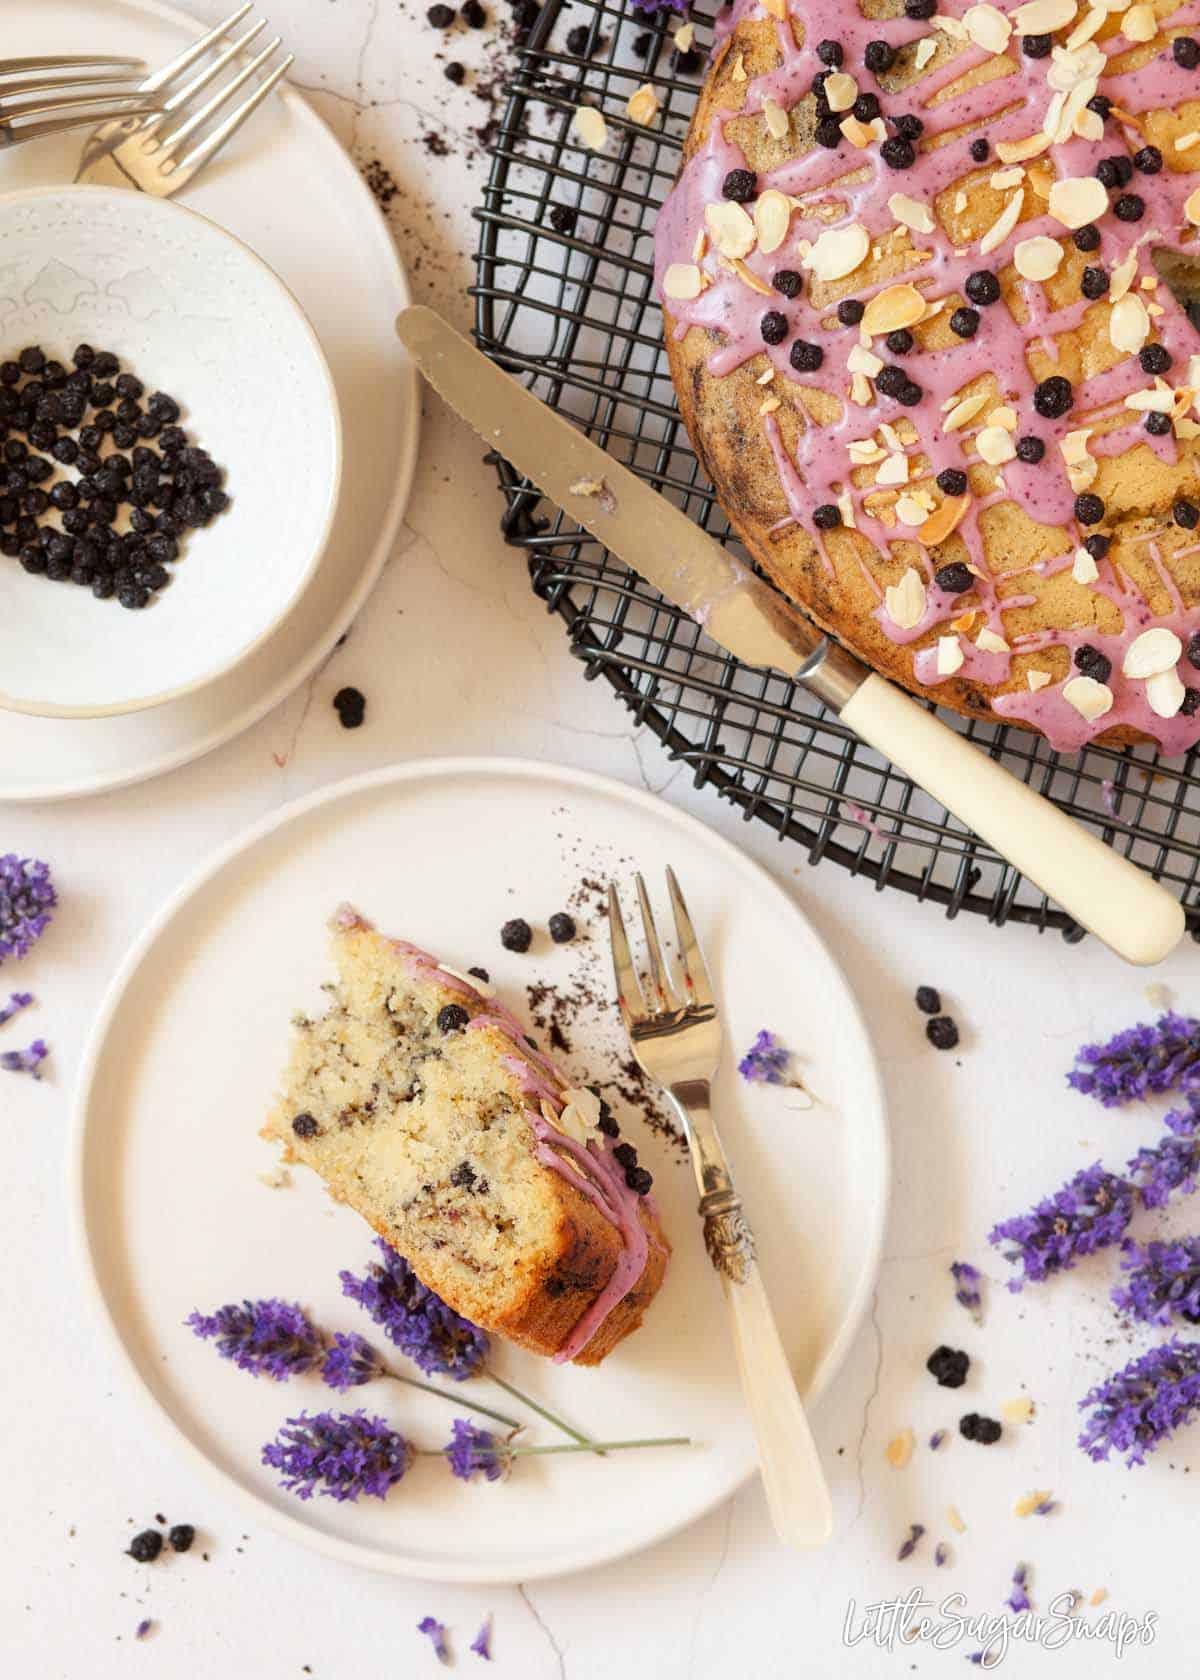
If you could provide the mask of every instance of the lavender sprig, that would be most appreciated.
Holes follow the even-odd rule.
[[[425,1372],[446,1375],[458,1382],[482,1374],[577,1443],[591,1445],[589,1438],[501,1377],[487,1364],[491,1344],[486,1332],[452,1309],[417,1277],[408,1263],[380,1237],[375,1242],[382,1261],[370,1263],[363,1278],[345,1269],[339,1273],[343,1294],[363,1307],[395,1345]],[[485,1407],[464,1401],[470,1409],[499,1417]]]
[[[759,1032],[750,1049],[738,1063],[738,1072],[746,1082],[780,1085],[789,1083],[791,1053],[772,1032],[764,1029]]]
[[[262,1463],[281,1472],[281,1487],[307,1501],[317,1492],[339,1501],[355,1501],[364,1495],[383,1499],[409,1469],[413,1448],[385,1419],[359,1411],[350,1414],[304,1413],[285,1422],[275,1439],[262,1448]]]
[[[567,1443],[544,1446],[515,1445],[509,1440],[503,1440],[463,1419],[456,1419],[452,1426],[452,1438],[442,1450],[453,1475],[467,1482],[481,1474],[491,1482],[507,1476],[515,1459],[522,1456],[544,1456],[588,1450],[604,1452],[691,1444],[688,1437],[644,1438],[585,1444]]]
[[[1168,1011],[1153,1024],[1139,1024],[1118,1033],[1105,1043],[1086,1045],[1077,1054],[1075,1067],[1067,1076],[1069,1086],[1092,1097],[1106,1107],[1117,1107],[1178,1088],[1188,1091],[1200,1089],[1200,1021]]]
[[[1200,1324],[1200,1237],[1189,1237],[1169,1242],[1153,1241],[1143,1247],[1129,1238],[1122,1245],[1122,1269],[1127,1275],[1127,1282],[1112,1289],[1112,1299],[1117,1309],[1140,1321],[1167,1327],[1176,1316],[1192,1324]]]
[[[689,10],[690,0],[632,0],[634,9],[652,16],[664,11],[672,11],[679,14],[685,14]]]
[[[50,1052],[44,1040],[39,1038],[23,1049],[0,1053],[0,1069],[11,1072],[26,1073],[36,1080],[41,1080],[41,1065]]]
[[[1010,1594],[1004,1602],[1014,1615],[1018,1615],[1033,1608],[1027,1592],[1028,1565],[1019,1562],[1013,1573]]]
[[[1171,1132],[1181,1136],[1189,1136],[1200,1130],[1200,1091],[1189,1091],[1185,1096],[1185,1107],[1170,1110],[1164,1117],[1164,1123]]]
[[[43,862],[9,853],[0,857],[0,965],[10,956],[18,958],[25,956],[48,925],[57,900],[48,865]]]
[[[914,1523],[910,1525],[910,1531],[908,1536],[899,1548],[897,1555],[898,1561],[905,1561],[912,1555],[925,1532],[924,1525]]]
[[[8,1004],[0,1008],[0,1027],[6,1023],[22,1010],[34,1002],[33,994],[29,993],[14,992],[10,996]]]
[[[1009,1281],[1008,1288],[1016,1293],[1029,1281],[1042,1281],[1055,1273],[1073,1268],[1076,1260],[1120,1241],[1134,1212],[1135,1190],[1131,1183],[1108,1172],[1098,1162],[1080,1172],[1052,1196],[1036,1204],[1031,1212],[997,1224],[988,1237],[994,1245],[1011,1244],[1004,1257],[1022,1268],[1021,1278]]]
[[[980,1289],[981,1273],[969,1263],[956,1261],[951,1264],[949,1270],[956,1283],[955,1300],[970,1313],[977,1323],[982,1324],[983,1318],[982,1294]]]
[[[490,1615],[483,1622],[469,1648],[475,1654],[487,1661],[492,1661],[491,1646],[492,1627]]]
[[[1095,1461],[1107,1460],[1112,1450],[1124,1455],[1128,1466],[1143,1464],[1146,1456],[1191,1420],[1200,1407],[1200,1341],[1185,1341],[1174,1338],[1131,1360],[1126,1366],[1089,1391],[1080,1404],[1080,1409],[1092,1413],[1078,1439],[1079,1446]]]
[[[431,1616],[426,1616],[417,1625],[417,1631],[430,1638],[434,1652],[440,1664],[448,1666],[451,1660],[446,1626]]]
[[[1147,1208],[1163,1207],[1176,1190],[1188,1195],[1195,1191],[1200,1170],[1200,1134],[1192,1136],[1167,1135],[1155,1146],[1141,1149],[1129,1160],[1128,1167],[1130,1177],[1138,1184],[1140,1197]]]

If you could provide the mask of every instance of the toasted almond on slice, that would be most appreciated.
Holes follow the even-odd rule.
[[[655,89],[651,84],[645,83],[632,94],[627,102],[626,113],[630,120],[642,126],[651,124],[658,113],[659,103]]]
[[[848,454],[852,464],[860,466],[873,465],[883,460],[886,452],[874,438],[864,438],[851,441],[848,446]]]
[[[1001,636],[987,626],[983,626],[976,639],[976,646],[982,651],[990,653],[1004,653],[1010,651],[1010,644]]]
[[[895,514],[902,524],[915,528],[921,526],[925,521],[929,511],[924,499],[919,493],[912,492],[900,495],[895,504]]]
[[[756,379],[755,383],[759,385],[766,385],[772,382],[775,377],[775,369],[772,367],[767,367]]]
[[[976,416],[990,400],[989,396],[985,391],[957,401],[946,415],[942,423],[942,432],[952,432],[960,429]]]
[[[1176,393],[1161,380],[1156,386],[1131,393],[1124,399],[1123,406],[1133,411],[1146,413],[1151,412],[1172,413],[1176,405]]]
[[[1019,218],[1023,202],[1023,192],[1019,190],[1014,192],[1001,213],[984,235],[979,244],[979,253],[986,255],[1005,241],[1015,226]]]
[[[1090,553],[1085,548],[1081,547],[1075,551],[1072,567],[1072,578],[1081,585],[1088,585],[1096,581],[1099,575],[1097,563]]]
[[[753,220],[760,250],[768,254],[778,249],[784,241],[788,232],[792,211],[790,197],[775,189],[768,189],[760,194],[754,205]]]
[[[882,359],[867,346],[860,344],[853,346],[847,357],[847,370],[852,374],[861,374],[873,379],[881,371],[883,364]]]
[[[909,566],[898,584],[886,587],[884,604],[887,615],[898,628],[905,630],[913,629],[920,623],[926,612],[927,596],[925,585],[919,573]]]
[[[854,104],[859,90],[853,77],[843,71],[839,71],[827,76],[823,84],[825,101],[831,110],[836,113],[850,110]]]
[[[1011,406],[1004,404],[996,407],[985,417],[988,425],[1000,426],[1010,431],[1016,431],[1018,420],[1017,413]]]
[[[1076,676],[1065,682],[1062,691],[1063,697],[1079,714],[1089,721],[1096,721],[1110,710],[1114,702],[1112,690],[1106,685],[1086,676]]]
[[[970,7],[963,16],[961,21],[968,37],[973,44],[994,55],[1004,52],[1012,33],[1012,25],[1007,15],[985,1]]]
[[[875,483],[882,486],[893,486],[907,483],[910,475],[910,462],[905,454],[892,454],[887,456],[876,472]]]
[[[1057,271],[1063,259],[1063,249],[1057,240],[1043,235],[1019,241],[1015,246],[1013,255],[1015,268],[1022,277],[1032,281],[1043,281],[1052,277]]]
[[[1187,219],[1192,225],[1200,226],[1200,186],[1189,195],[1184,205],[1184,212]]]
[[[894,1468],[904,1468],[911,1460],[915,1439],[912,1429],[908,1428],[899,1432],[888,1442],[885,1455],[889,1464]]]
[[[1103,183],[1094,177],[1070,177],[1054,182],[1049,192],[1048,209],[1052,217],[1068,228],[1074,230],[1100,219],[1108,209],[1108,195]]]
[[[963,665],[964,657],[959,637],[955,635],[940,636],[937,641],[936,669],[939,676],[947,676],[955,674]]]
[[[1064,461],[1069,465],[1079,465],[1089,459],[1087,446],[1094,428],[1083,427],[1071,430],[1065,434],[1059,445]]]
[[[1121,25],[1121,32],[1129,41],[1140,44],[1151,41],[1157,33],[1157,21],[1153,5],[1141,3],[1133,6],[1126,12]]]
[[[918,42],[914,56],[914,66],[917,71],[923,70],[936,54],[937,44],[932,36],[926,36]]]
[[[1074,113],[1072,121],[1073,131],[1077,136],[1094,143],[1100,141],[1104,135],[1104,122],[1099,113],[1085,106]]]
[[[990,178],[989,185],[998,191],[1003,191],[1023,183],[1025,175],[1023,167],[1015,166],[995,171]]]
[[[731,259],[745,257],[754,247],[757,237],[753,220],[740,203],[726,200],[710,204],[705,207],[705,222],[714,245],[721,254]]]
[[[856,222],[843,227],[828,229],[821,233],[800,264],[822,281],[836,281],[854,272],[866,258],[870,247],[870,240],[865,228]]]
[[[752,290],[761,295],[772,298],[775,294],[770,285],[762,280],[739,258],[734,258],[731,265],[738,277]]]
[[[945,540],[957,527],[966,513],[971,499],[967,493],[959,497],[948,497],[935,509],[917,530],[917,538],[925,547],[931,547]]]
[[[924,202],[901,192],[893,192],[888,199],[888,209],[897,223],[919,233],[930,233],[934,231],[935,223],[930,207]]]
[[[1051,143],[1049,136],[1043,132],[1039,131],[1018,141],[998,141],[995,150],[1000,161],[1008,163],[1025,162],[1041,155],[1048,150]]]
[[[790,133],[790,119],[786,110],[774,99],[767,97],[763,103],[763,115],[766,126],[772,137],[778,140],[786,139]]]
[[[974,439],[980,458],[990,465],[1000,466],[1016,457],[1016,448],[1010,431],[1004,427],[996,425],[987,425],[980,430]]]
[[[744,64],[744,55],[739,52],[734,59],[731,71],[731,80],[735,82],[743,82],[748,79]]]
[[[776,396],[770,396],[764,400],[759,409],[760,416],[765,416],[773,412],[782,406],[781,399]]]
[[[951,621],[951,629],[960,634],[965,634],[970,631],[978,614],[975,609],[969,609]]]
[[[698,265],[687,263],[674,263],[669,265],[665,271],[662,282],[664,295],[668,298],[680,301],[692,300],[699,296],[702,288],[702,274]]]
[[[869,338],[913,325],[924,317],[925,303],[922,295],[912,283],[903,283],[888,287],[870,300],[865,308],[860,330]]]
[[[1200,130],[1190,130],[1176,137],[1173,142],[1174,150],[1178,152],[1189,150],[1200,142]]]
[[[1156,626],[1140,633],[1126,649],[1122,665],[1123,675],[1133,678],[1147,678],[1175,668],[1182,655],[1182,643],[1176,634],[1164,626]]]
[[[1103,26],[1107,17],[1106,11],[1097,7],[1088,10],[1063,43],[1065,50],[1073,52],[1093,38]]]
[[[873,125],[864,123],[855,116],[851,115],[840,120],[839,127],[845,139],[857,149],[867,149],[877,137]]]
[[[602,112],[595,107],[583,105],[576,108],[573,120],[573,125],[578,136],[585,146],[596,151],[603,151],[607,142],[607,126]]]
[[[1146,699],[1157,716],[1167,719],[1174,717],[1182,707],[1187,691],[1176,670],[1158,671],[1146,681]]]
[[[1077,10],[1077,0],[1027,0],[1013,11],[1011,15],[1013,26],[1018,36],[1051,34],[1067,26],[1074,20]]]
[[[1150,321],[1146,306],[1138,294],[1130,292],[1112,306],[1109,319],[1109,336],[1113,347],[1127,354],[1136,354],[1144,345],[1150,333]]]
[[[1036,692],[1050,684],[1053,679],[1049,673],[1034,668],[1026,672],[1027,686],[1031,692]]]

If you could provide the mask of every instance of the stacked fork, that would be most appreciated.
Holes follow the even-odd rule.
[[[135,79],[146,67],[140,60],[100,55],[0,58],[0,149],[49,136],[76,127],[93,125],[102,118],[117,115],[123,121],[136,122],[156,114],[160,106]]]

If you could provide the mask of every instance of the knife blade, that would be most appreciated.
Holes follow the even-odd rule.
[[[559,416],[427,308],[411,305],[397,318],[396,331],[429,382],[468,423],[550,499],[702,626],[710,638],[750,666],[772,668],[803,684],[857,732],[1067,911],[1128,961],[1145,965],[1161,960],[1181,938],[1187,924],[1181,904],[1158,883],[947,725],[814,628],[802,615],[674,505]]]

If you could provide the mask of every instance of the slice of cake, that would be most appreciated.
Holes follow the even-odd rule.
[[[639,1322],[663,1279],[669,1252],[645,1174],[627,1147],[614,1144],[618,1127],[593,1092],[572,1087],[486,986],[445,968],[413,945],[383,937],[352,909],[342,908],[331,924],[338,981],[328,986],[331,1007],[318,1019],[298,1018],[284,1089],[262,1132],[320,1175],[333,1197],[350,1205],[411,1264],[421,1280],[471,1321],[555,1360],[595,1365]]]

